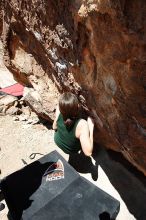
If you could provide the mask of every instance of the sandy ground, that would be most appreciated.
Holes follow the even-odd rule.
[[[41,124],[29,125],[24,122],[14,121],[12,116],[0,116],[0,145],[1,149],[0,154],[0,168],[2,172],[0,175],[0,179],[11,173],[25,166],[22,160],[28,163],[30,163],[35,160],[36,160],[42,156],[37,154],[34,160],[29,158],[30,154],[35,152],[43,154],[46,154],[54,150],[58,150],[67,161],[68,156],[61,151],[59,151],[53,141],[53,130],[49,129],[45,126]],[[126,178],[133,178],[133,176],[131,177],[127,170],[125,171],[121,170],[121,166],[116,162],[113,163],[112,161],[105,152],[98,153],[94,156],[93,164],[98,163],[97,170],[98,178],[91,179],[93,176],[87,169],[80,171],[80,174],[105,191],[120,201],[120,211],[117,217],[117,220],[132,220],[137,219],[129,211],[126,205],[126,200],[127,199],[123,200],[124,196],[121,197],[122,194],[120,190],[118,191],[119,187],[116,187],[111,184],[110,176],[114,171],[118,173],[119,176],[122,172],[126,172],[123,174],[129,176]],[[0,220],[7,220],[7,214],[8,210],[7,207],[2,211],[0,213]],[[134,209],[131,204],[130,210],[134,213]],[[130,203],[133,204],[133,199]],[[109,176],[107,172],[105,171],[109,171]],[[145,214],[141,213],[143,214],[138,216],[142,216]],[[126,194],[126,188],[125,191]]]

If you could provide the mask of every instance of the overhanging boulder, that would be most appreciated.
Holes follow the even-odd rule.
[[[115,150],[122,152],[125,157],[133,164],[146,174],[146,149],[145,145],[146,139],[146,95],[145,91],[146,87],[146,55],[145,51],[146,45],[146,33],[145,24],[146,6],[143,0],[136,1],[120,0],[121,1],[105,0],[104,1],[86,0],[82,1],[50,0],[41,1],[37,0],[23,1],[5,0],[3,8],[3,26],[3,31],[2,36],[4,48],[4,56],[5,64],[19,82],[34,89],[40,95],[42,109],[49,109],[51,105],[50,116],[44,115],[49,120],[53,119],[53,113],[60,93],[64,91],[73,91],[78,97],[85,112],[94,112],[96,123],[95,139],[98,143]],[[51,93],[51,102],[49,98]]]

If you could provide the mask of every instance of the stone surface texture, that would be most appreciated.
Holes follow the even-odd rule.
[[[59,94],[65,91],[73,91],[78,97],[85,112],[90,114],[94,114],[96,126],[95,133],[95,138],[96,142],[114,150],[122,152],[125,157],[146,175],[146,5],[144,0],[81,0],[41,0],[3,0],[2,3],[0,17],[0,30],[4,48],[4,59],[6,67],[12,72],[16,80],[28,87],[27,91],[25,95],[28,102],[34,110],[47,119],[52,120],[54,116],[54,111],[58,98]]]

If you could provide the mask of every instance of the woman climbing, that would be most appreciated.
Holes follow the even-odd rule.
[[[74,94],[70,92],[66,92],[61,95],[59,101],[59,105],[56,110],[56,115],[55,119],[53,123],[53,129],[55,130],[54,139],[54,140],[58,147],[62,149],[66,154],[78,153],[81,149],[86,156],[90,156],[92,155],[93,147],[93,136],[94,124],[93,120],[89,117],[88,117],[87,121],[79,117],[80,113],[80,111],[79,102],[77,98]]]

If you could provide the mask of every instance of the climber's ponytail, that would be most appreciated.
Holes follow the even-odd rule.
[[[67,127],[70,127],[73,123],[74,125],[75,120],[78,116],[79,112],[79,103],[77,98],[74,94],[70,92],[65,92],[67,93],[62,94],[59,100],[59,108],[61,113],[63,117],[64,123]]]

